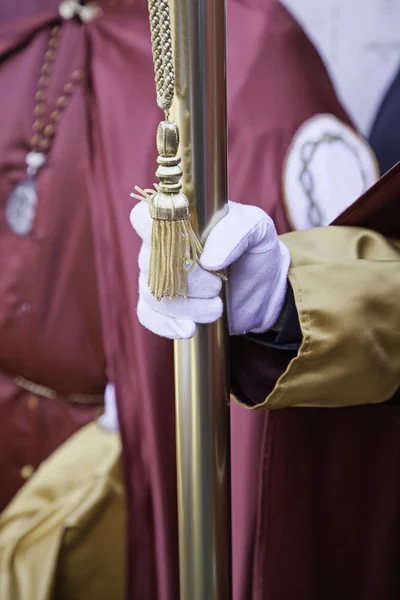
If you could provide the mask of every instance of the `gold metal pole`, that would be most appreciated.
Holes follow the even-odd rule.
[[[229,387],[227,367],[227,331],[225,321],[209,326],[198,326],[196,335],[192,340],[175,342],[175,369],[178,493],[180,558],[180,600],[231,600],[231,521],[229,417]],[[227,143],[225,33],[225,0],[171,0],[173,33],[175,43],[176,97],[173,114],[180,127],[181,139],[180,153],[182,157],[184,176],[184,192],[195,204],[198,228],[204,239],[209,229],[227,210]]]

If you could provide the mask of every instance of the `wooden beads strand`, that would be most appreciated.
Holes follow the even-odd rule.
[[[51,112],[47,121],[44,116],[46,111],[47,94],[50,78],[52,72],[57,49],[59,45],[61,30],[61,26],[56,26],[52,28],[38,82],[38,86],[35,98],[36,103],[34,109],[33,134],[31,140],[32,151],[40,153],[47,153],[50,149],[56,131],[57,125],[71,98],[84,76],[83,71],[77,70],[73,72],[68,82],[64,85],[63,92],[60,97],[56,100],[56,108]]]

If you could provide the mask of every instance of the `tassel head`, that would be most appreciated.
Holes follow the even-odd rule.
[[[160,123],[157,131],[158,167],[156,174],[160,182],[154,185],[154,189],[134,187],[137,193],[132,193],[131,197],[148,202],[152,223],[151,246],[148,282],[149,289],[155,298],[160,300],[164,297],[174,298],[187,295],[187,276],[199,262],[202,246],[192,226],[189,199],[182,191],[181,179],[183,174],[178,154],[179,146],[179,131],[176,123],[169,121],[169,114],[173,101],[175,88],[174,65],[168,0],[149,0],[149,10],[153,57],[158,105],[164,112],[166,120]],[[193,198],[194,190],[192,179],[192,170],[187,168],[185,189]],[[188,148],[183,150],[187,154]]]
[[[158,167],[156,174],[160,182],[156,186],[156,193],[150,197],[150,215],[152,219],[152,232],[150,261],[148,283],[151,293],[159,300],[166,296],[170,298],[178,297],[187,295],[187,287],[186,276],[194,268],[202,250],[201,244],[193,230],[190,220],[190,207],[188,198],[181,192],[182,186],[181,181],[182,175],[181,160],[178,155],[179,143],[179,132],[176,123],[164,121],[159,124],[157,133]]]
[[[182,175],[181,160],[178,155],[179,143],[179,130],[175,123],[167,121],[163,121],[159,125],[157,133],[158,167],[156,175],[159,180],[159,184],[157,184],[157,192],[152,198],[150,205],[150,216],[154,219],[169,221],[176,221],[190,218],[190,209],[187,197],[181,192],[182,186],[181,181]]]
[[[157,192],[153,197],[150,203],[150,216],[154,219],[170,221],[175,221],[190,218],[190,213],[188,199],[181,191],[182,187],[181,181],[182,175],[181,160],[178,155],[179,143],[179,131],[175,123],[167,121],[163,121],[159,125],[157,133],[157,148],[159,155],[157,160],[159,166],[155,174],[159,180],[159,184],[157,184]]]

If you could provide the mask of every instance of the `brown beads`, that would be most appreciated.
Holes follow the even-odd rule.
[[[56,128],[69,101],[79,83],[84,77],[83,71],[79,70],[73,71],[69,81],[64,85],[62,94],[56,101],[56,107],[51,111],[47,121],[45,118],[48,88],[61,32],[61,27],[57,25],[52,28],[50,37],[44,57],[44,61],[40,70],[40,76],[38,80],[38,87],[35,97],[36,103],[34,109],[33,135],[31,139],[32,150],[44,153],[49,151],[51,147],[52,141],[56,133]]]
[[[46,61],[50,61],[54,60],[55,56],[55,51],[53,49],[49,49],[45,54],[44,57]]]
[[[38,83],[39,87],[42,88],[47,86],[49,82],[49,77],[45,75],[43,75],[39,78]]]
[[[39,117],[43,115],[45,111],[45,105],[42,103],[38,103],[35,107],[34,111],[34,115],[35,117]]]
[[[55,123],[55,122],[59,121],[62,115],[62,113],[60,110],[56,109],[50,115],[50,117],[51,121]]]
[[[50,124],[46,126],[44,130],[44,134],[48,137],[52,137],[54,135],[55,131],[55,126],[51,124]]]
[[[35,95],[35,99],[39,101],[40,100],[44,100],[45,96],[45,93],[43,89],[39,89],[36,93]]]
[[[59,97],[56,102],[56,106],[60,107],[61,108],[65,108],[65,107],[67,104],[68,100],[66,96],[65,95]]]
[[[33,148],[37,147],[41,140],[41,136],[38,134],[34,134],[31,139],[31,144]]]
[[[78,82],[82,80],[84,76],[84,72],[80,70],[75,70],[72,75],[72,79],[74,82]]]
[[[74,85],[71,81],[64,86],[64,92],[66,95],[71,93],[74,89]]]
[[[42,151],[48,151],[50,147],[51,142],[50,141],[48,138],[42,138],[39,144],[39,149]]]
[[[42,119],[36,119],[33,124],[33,130],[37,132],[38,131],[40,131],[44,126],[44,120]]]

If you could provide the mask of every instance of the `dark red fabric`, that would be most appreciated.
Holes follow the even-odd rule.
[[[28,393],[22,390],[8,377],[0,374],[0,472],[2,484],[0,488],[0,511],[12,500],[15,494],[25,482],[24,467],[32,467],[35,471],[44,460],[50,456],[57,448],[81,427],[93,420],[103,410],[101,406],[69,404],[62,396],[50,399]]]
[[[299,26],[281,5],[275,2],[228,3],[228,75],[230,128],[229,133],[229,151],[230,197],[241,202],[256,203],[265,209],[274,219],[279,233],[287,232],[289,227],[282,198],[282,170],[286,152],[294,134],[303,122],[318,113],[332,113],[350,125],[349,119],[337,99],[326,71],[316,51]],[[236,600],[248,600],[253,595],[253,576],[257,586],[259,571],[252,571],[253,560],[260,567],[255,540],[262,535],[260,518],[264,511],[270,511],[260,494],[263,483],[279,497],[280,489],[271,477],[264,454],[263,445],[272,432],[275,415],[268,412],[251,412],[233,403],[232,410],[232,489],[234,578]],[[290,354],[271,351],[254,343],[232,337],[231,344],[231,369],[233,386],[239,385],[252,403],[263,400],[287,365]],[[275,592],[265,587],[263,600],[292,600],[283,590]],[[285,569],[284,563],[276,564],[273,558],[274,546],[272,540],[271,555],[266,557],[279,572]],[[284,537],[288,544],[293,543],[289,529]],[[279,453],[274,454],[274,460],[281,461]],[[285,518],[283,512],[271,518]],[[297,544],[301,547],[304,540],[298,539]]]
[[[244,541],[248,550],[246,564],[235,564],[242,576],[237,583],[237,598],[259,600],[312,600],[341,598],[350,600],[377,599],[394,600],[400,597],[400,576],[396,567],[400,550],[400,529],[398,503],[400,488],[399,468],[400,444],[397,433],[400,422],[400,406],[386,405],[329,410],[319,409],[289,409],[265,413],[263,427],[259,413],[246,416],[242,409],[234,406],[233,437],[233,467],[237,485],[233,488],[234,534],[237,544]],[[250,403],[263,401],[292,357],[291,353],[260,346],[252,342],[233,339],[231,357],[232,380],[242,398]],[[336,223],[369,227],[396,238],[400,236],[400,175],[398,166],[343,215]],[[294,85],[289,94],[280,96],[282,105],[292,118],[304,119],[304,110],[326,112],[326,106],[320,96],[324,89],[334,103],[334,96],[326,73],[307,81],[307,73],[315,73],[306,51],[299,49],[301,68],[296,64],[297,74],[306,83],[310,97],[301,100],[299,108],[296,75],[291,72],[294,53],[288,36],[282,43],[281,63],[267,81],[274,82],[281,77],[289,79]],[[252,525],[251,503],[256,487],[258,513]],[[330,112],[343,119],[343,109],[331,105]],[[285,148],[289,139],[282,127],[280,143]],[[281,165],[277,165],[274,176],[279,186]],[[272,114],[280,113],[281,108],[271,107]],[[258,479],[260,487],[254,485]]]
[[[69,405],[60,395],[73,393],[102,394],[106,381],[105,365],[89,206],[82,193],[87,184],[82,151],[75,143],[87,126],[83,87],[76,92],[62,119],[47,164],[37,179],[39,201],[34,231],[27,237],[17,237],[7,226],[4,210],[7,199],[16,184],[25,178],[25,160],[32,134],[34,99],[50,27],[43,27],[54,15],[39,19],[33,15],[25,22],[5,23],[0,36],[0,203],[0,401],[0,454],[2,483],[0,509],[7,504],[24,481],[20,473],[22,466],[29,465],[35,468],[78,428],[94,418],[101,407]],[[48,111],[54,110],[56,101],[73,71],[84,66],[84,40],[75,24],[69,24],[62,33],[62,44],[66,51],[61,50],[56,58],[48,92]],[[60,397],[50,400],[21,391],[11,380],[16,374],[58,391]],[[21,13],[24,9],[18,2],[9,7]]]

